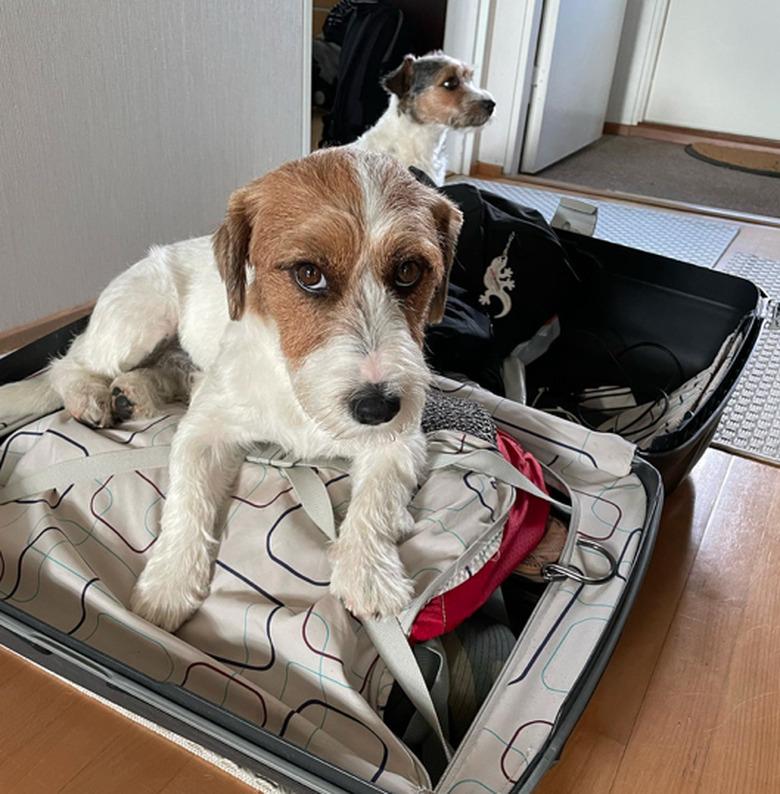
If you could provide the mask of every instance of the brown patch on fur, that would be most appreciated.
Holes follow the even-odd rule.
[[[430,304],[428,322],[437,323],[443,319],[451,269],[453,263],[457,242],[463,220],[462,214],[450,201],[441,201],[433,208],[433,212],[439,246],[442,252],[444,264],[444,275],[436,287]]]
[[[386,289],[396,295],[415,339],[420,344],[429,312],[440,318],[448,271],[460,223],[460,213],[450,202],[420,183],[390,156],[337,147],[284,165],[231,195],[227,219],[214,238],[214,251],[226,287],[232,319],[238,319],[245,309],[274,320],[278,328],[282,352],[295,369],[309,353],[349,324],[349,316],[361,294],[360,281],[368,268]],[[307,293],[294,281],[295,266],[306,261],[315,264],[327,278],[328,288],[324,294]],[[423,276],[411,291],[398,290],[394,283],[395,268],[407,258],[425,263]],[[252,283],[246,284],[246,259],[256,272]],[[363,182],[369,185],[370,200],[366,203]]]
[[[229,200],[226,220],[213,236],[212,243],[218,268],[226,288],[230,319],[235,320],[240,319],[244,310],[246,278],[245,271],[248,254],[248,247],[251,234],[251,227],[244,204],[244,191],[235,191]]]
[[[412,85],[414,77],[414,63],[416,59],[413,55],[406,55],[401,65],[393,72],[386,76],[382,82],[383,87],[389,92],[402,97],[409,91]]]
[[[417,122],[423,124],[440,124],[456,128],[480,126],[489,120],[494,106],[491,96],[473,85],[473,70],[465,64],[437,51],[418,58],[411,55],[405,56],[403,63],[383,80],[384,89],[398,96],[400,112],[409,114]],[[444,85],[452,81],[453,85],[448,88]]]
[[[445,65],[435,76],[430,87],[415,98],[411,111],[415,120],[423,124],[434,123],[444,124],[455,128],[459,127],[478,126],[485,123],[491,117],[483,102],[484,98],[478,94],[470,84],[472,74],[471,70],[460,64],[454,63]],[[449,89],[443,85],[450,80],[457,80],[457,88]]]

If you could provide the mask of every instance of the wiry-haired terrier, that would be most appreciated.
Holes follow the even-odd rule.
[[[174,630],[196,610],[209,591],[212,563],[218,549],[217,518],[248,448],[258,440],[272,441],[302,459],[339,457],[352,459],[352,497],[332,550],[331,590],[356,616],[395,615],[410,601],[413,589],[399,559],[396,541],[413,527],[406,505],[425,465],[426,447],[420,421],[430,376],[421,351],[425,323],[441,319],[461,214],[448,200],[420,183],[392,157],[347,147],[322,151],[282,166],[231,195],[225,222],[214,235],[158,248],[113,281],[99,298],[88,328],[41,378],[0,387],[0,412],[6,419],[64,405],[76,419],[99,426],[110,425],[119,411],[124,417],[133,395],[167,387],[165,366],[138,367],[174,336],[202,374],[174,438],[170,460],[170,485],[163,511],[160,537],[132,595],[131,606],[138,614],[167,629]],[[144,415],[146,402],[134,407],[133,416]]]
[[[472,69],[464,63],[437,51],[418,58],[408,54],[397,69],[385,77],[382,83],[390,95],[389,106],[376,124],[358,139],[353,146],[391,154],[407,167],[414,166],[422,170],[438,185],[443,184],[446,173],[446,137],[449,129],[467,130],[482,127],[491,117],[496,105],[490,94],[474,85]]]

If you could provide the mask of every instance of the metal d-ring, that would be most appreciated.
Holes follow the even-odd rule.
[[[541,570],[541,577],[548,582],[565,579],[571,579],[584,584],[592,585],[604,583],[613,578],[617,571],[617,563],[613,555],[601,545],[590,540],[578,539],[576,543],[578,547],[591,549],[602,555],[609,562],[609,572],[599,577],[591,577],[584,574],[576,568],[552,563],[545,564]]]

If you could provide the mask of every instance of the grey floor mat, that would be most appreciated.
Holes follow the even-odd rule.
[[[737,224],[618,204],[606,201],[585,200],[598,206],[598,219],[595,234],[598,238],[676,259],[712,268],[739,231]],[[567,195],[503,183],[460,177],[452,181],[467,182],[523,205],[537,209],[548,222],[552,219],[561,197]]]
[[[780,328],[771,328],[767,321],[762,330],[753,353],[722,416],[713,444],[724,449],[780,465]],[[718,269],[750,280],[762,287],[771,298],[780,302],[780,262],[746,253],[737,253],[718,265]]]

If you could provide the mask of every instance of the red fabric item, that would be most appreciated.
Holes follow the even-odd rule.
[[[435,598],[422,609],[414,622],[410,635],[411,642],[421,642],[441,635],[454,629],[484,604],[492,593],[514,569],[538,544],[544,533],[550,509],[548,502],[518,490],[515,502],[509,513],[498,552],[486,562],[480,570],[463,583]],[[517,441],[498,429],[498,447],[503,457],[547,494],[542,471],[537,460],[529,453],[525,452]]]

